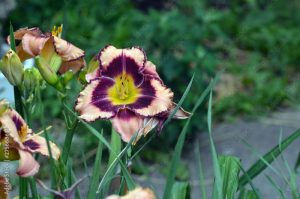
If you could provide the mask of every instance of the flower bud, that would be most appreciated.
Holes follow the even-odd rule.
[[[56,73],[50,65],[50,63],[47,63],[43,57],[37,56],[39,57],[36,57],[37,68],[39,69],[40,73],[45,81],[51,85],[53,85],[57,84],[58,80],[59,80],[57,75]]]
[[[97,69],[99,68],[99,61],[95,58],[97,57],[93,57],[88,64],[87,69],[87,73],[92,73]]]
[[[90,61],[87,67],[83,70],[81,72],[79,75],[79,79],[82,84],[86,84],[88,82],[92,79],[96,77],[98,73],[97,74],[97,69],[99,69],[99,61],[95,58],[97,57],[93,57]]]
[[[31,69],[26,69],[24,73],[24,85],[26,90],[30,92],[34,90],[38,85],[39,87],[40,82],[42,78],[39,72],[36,68],[29,68]]]
[[[22,83],[24,71],[24,68],[22,63],[20,59],[16,53],[12,50],[10,49],[4,56],[0,61],[0,70],[11,84],[14,86],[18,86]]]
[[[63,84],[66,85],[71,81],[74,76],[74,73],[70,70],[68,71],[62,75]]]

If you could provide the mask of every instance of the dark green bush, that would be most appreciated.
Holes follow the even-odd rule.
[[[64,24],[64,30],[63,37],[85,50],[89,58],[108,43],[121,48],[136,45],[143,47],[147,53],[149,59],[155,63],[166,84],[172,88],[175,93],[175,100],[179,99],[193,73],[197,74],[193,88],[183,107],[188,110],[211,79],[219,71],[224,70],[228,73],[238,77],[236,84],[241,86],[236,92],[217,101],[214,110],[220,120],[227,113],[234,115],[244,113],[249,114],[271,110],[281,105],[288,97],[285,89],[291,82],[290,74],[297,70],[296,66],[299,64],[300,53],[298,49],[300,42],[298,25],[300,20],[300,3],[296,0],[292,0],[287,3],[283,0],[272,1],[248,0],[220,1],[216,0],[196,1],[164,1],[159,5],[152,5],[151,1],[91,0],[87,1],[75,0],[44,0],[18,0],[18,6],[11,14],[9,18],[13,23],[15,28],[26,25],[30,27],[39,26],[45,31],[50,30],[53,25]],[[176,139],[179,132],[177,127],[171,125],[167,129],[167,135],[161,141],[170,144]],[[204,115],[200,111],[194,120],[191,132],[197,132],[204,124]],[[236,51],[241,51],[243,56],[236,55]],[[8,35],[8,30],[4,30],[4,35]],[[154,10],[151,6],[160,8]],[[54,101],[56,96],[52,96]],[[10,22],[6,21],[6,25]]]

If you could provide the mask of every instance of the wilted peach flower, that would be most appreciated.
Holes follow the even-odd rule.
[[[156,197],[152,190],[148,188],[137,188],[129,192],[125,196],[121,196],[113,195],[106,198],[107,199],[156,199]]]
[[[17,174],[24,177],[31,176],[35,175],[39,169],[39,165],[37,161],[33,158],[33,153],[38,152],[44,155],[49,156],[47,145],[45,138],[33,133],[20,115],[14,110],[8,107],[8,103],[2,100],[0,103],[0,161],[15,160],[19,160],[19,167],[17,171]],[[50,146],[53,158],[58,159],[60,155],[60,150],[54,143],[50,142]]]
[[[59,55],[62,59],[62,63],[58,69],[57,69],[61,74],[71,70],[75,72],[79,71],[81,67],[83,67],[85,63],[84,59],[83,59],[85,55],[84,51],[75,46],[68,42],[59,37],[63,28],[59,27],[57,30],[56,28],[51,32],[42,33],[39,28],[36,27],[32,28],[22,28],[13,33],[16,41],[20,41],[19,45],[16,48],[17,53],[21,60],[22,61],[43,54],[46,59],[52,57],[54,53]]]
[[[135,132],[139,131],[138,139],[142,135],[146,135],[150,130],[159,125],[159,129],[161,129],[163,122],[173,110],[175,105],[172,100],[173,96],[173,92],[163,84],[163,82],[157,74],[155,65],[146,59],[145,53],[141,48],[135,47],[128,49],[118,49],[112,46],[108,46],[101,50],[97,57],[100,67],[92,73],[87,75],[87,79],[88,83],[84,90],[80,93],[75,109],[79,112],[81,118],[88,122],[100,119],[111,119],[113,126],[125,142],[129,141]],[[180,108],[173,118],[184,119],[190,115],[181,108]]]

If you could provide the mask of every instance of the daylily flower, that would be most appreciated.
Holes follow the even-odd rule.
[[[39,170],[39,166],[38,162],[34,159],[33,154],[37,152],[43,155],[49,156],[47,145],[45,138],[33,133],[20,115],[14,110],[8,106],[7,102],[1,100],[0,105],[0,161],[15,160],[19,160],[19,167],[17,170],[17,174],[24,177],[32,176],[36,174]],[[54,143],[50,142],[50,146],[53,158],[58,159],[60,155],[60,150]]]
[[[129,141],[135,132],[139,131],[139,137],[146,134],[158,124],[160,130],[163,121],[167,118],[174,107],[173,99],[173,92],[165,86],[156,71],[155,65],[151,62],[147,60],[144,51],[138,47],[134,47],[129,49],[117,49],[112,46],[108,46],[101,50],[97,57],[100,67],[93,72],[87,75],[87,81],[89,82],[85,88],[80,94],[75,108],[80,114],[80,118],[88,122],[94,121],[98,119],[111,119],[113,126],[125,142]],[[175,114],[174,118],[182,119],[187,118],[189,114],[180,108],[178,112]]]
[[[152,190],[148,188],[137,188],[129,192],[124,196],[120,196],[114,195],[108,197],[105,199],[156,199],[156,197]]]
[[[32,28],[22,28],[13,33],[16,41],[20,41],[19,45],[16,48],[17,53],[22,61],[26,60],[33,57],[40,55],[44,51],[45,56],[51,57],[54,53],[59,55],[62,59],[62,64],[58,70],[61,74],[71,70],[75,72],[79,71],[85,64],[84,58],[85,54],[84,51],[75,46],[59,37],[62,31],[62,27],[61,26],[57,28],[55,26],[52,32],[48,32],[44,33],[40,31],[40,29],[36,27]]]
[[[85,56],[84,51],[64,40],[60,37],[62,30],[62,26],[56,28],[55,26],[52,32],[43,33],[37,28],[22,28],[18,30],[14,33],[15,40],[20,42],[16,49],[18,55],[22,61],[30,58],[35,57],[37,66],[39,70],[45,81],[59,90],[63,91],[63,82],[61,82],[57,74],[65,74],[68,72],[75,73],[79,71],[85,64],[84,56]],[[7,40],[9,41],[9,37]]]

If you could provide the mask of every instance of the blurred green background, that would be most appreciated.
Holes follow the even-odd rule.
[[[219,83],[215,89],[214,114],[214,120],[230,120],[242,116],[259,116],[280,107],[291,106],[297,103],[299,98],[299,81],[300,43],[300,0],[278,0],[274,1],[262,0],[167,0],[163,1],[145,0],[63,0],[18,0],[15,8],[3,22],[3,27],[9,27],[10,20],[15,28],[39,26],[43,31],[50,31],[53,25],[64,24],[63,38],[85,50],[87,55],[87,61],[108,43],[120,48],[135,46],[141,46],[146,52],[149,60],[155,63],[166,85],[172,88],[175,94],[175,101],[179,100],[194,72],[196,76],[192,90],[184,104],[185,109],[190,110],[195,101],[210,81],[218,72],[222,72]],[[157,144],[161,146],[171,146],[177,138],[179,133],[178,122],[174,122],[163,131],[164,135]],[[61,116],[60,112],[61,108],[54,91],[44,93],[50,117]],[[189,137],[205,128],[206,118],[204,106],[202,110],[194,118]],[[3,28],[2,33],[3,37],[8,35],[8,28]],[[87,143],[93,144],[92,137]]]

